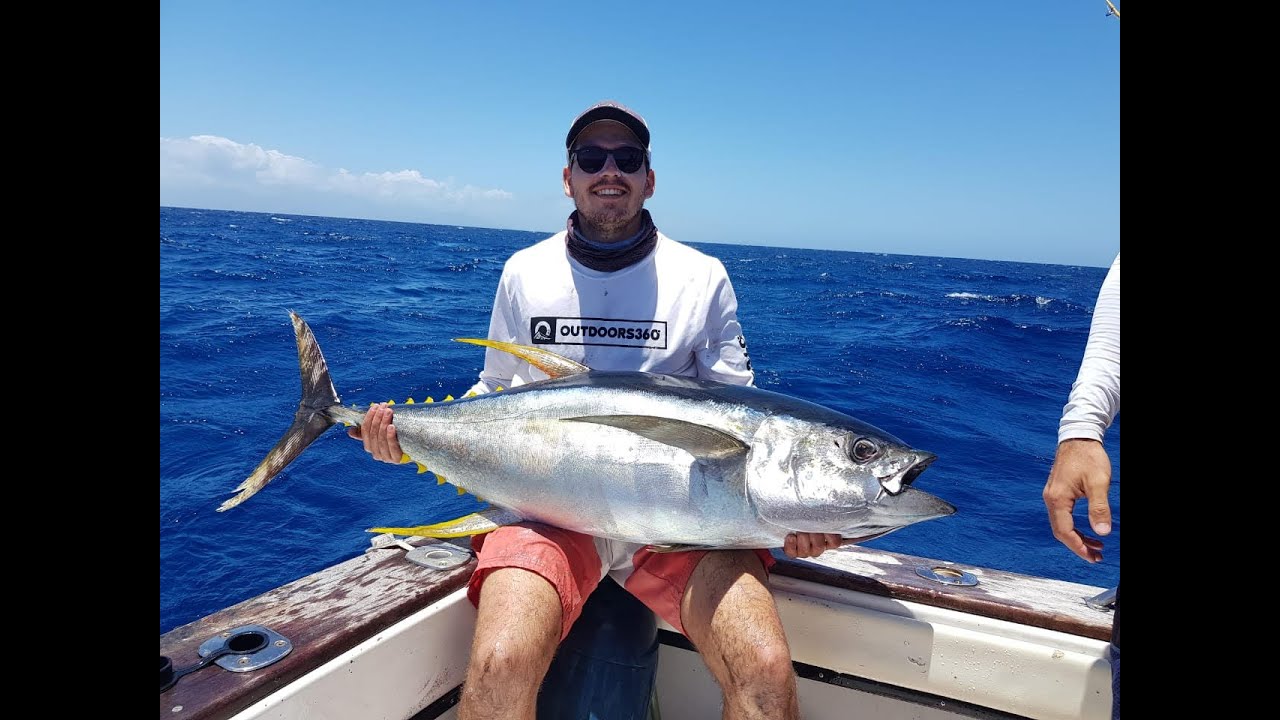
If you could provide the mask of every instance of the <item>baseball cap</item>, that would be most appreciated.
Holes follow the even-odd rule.
[[[622,104],[611,100],[605,100],[592,106],[579,115],[572,124],[566,137],[566,149],[572,148],[574,140],[591,123],[602,120],[612,120],[622,123],[631,131],[648,151],[650,144],[650,132],[644,119],[639,114]]]

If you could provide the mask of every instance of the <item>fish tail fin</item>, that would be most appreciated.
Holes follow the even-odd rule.
[[[302,396],[292,424],[250,475],[236,488],[237,494],[224,502],[216,510],[222,513],[240,504],[263,488],[282,470],[336,422],[326,411],[342,403],[332,383],[327,364],[311,329],[296,313],[290,311],[296,337],[302,386]]]

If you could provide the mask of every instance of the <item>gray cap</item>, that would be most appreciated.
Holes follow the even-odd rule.
[[[637,138],[648,151],[650,144],[650,132],[644,119],[637,113],[618,102],[607,100],[598,103],[589,108],[577,117],[571,126],[566,137],[566,149],[572,148],[575,139],[589,124],[602,120],[611,120],[619,122],[626,126]]]

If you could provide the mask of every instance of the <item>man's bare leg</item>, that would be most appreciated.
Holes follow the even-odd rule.
[[[788,646],[760,558],[752,551],[710,551],[700,562],[688,584],[681,606],[683,627],[719,684],[724,696],[723,716],[724,720],[769,719],[796,720],[799,716],[796,681]]]
[[[519,568],[502,568],[492,572],[486,577],[482,588],[470,661],[459,705],[458,720],[491,720],[495,718],[535,720],[537,693],[558,645],[561,633],[561,602],[553,586],[538,574]]]

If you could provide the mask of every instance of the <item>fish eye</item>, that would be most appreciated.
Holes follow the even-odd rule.
[[[861,463],[867,462],[877,456],[880,451],[879,445],[870,439],[864,438],[857,438],[851,446],[849,453],[851,458],[855,461]]]

